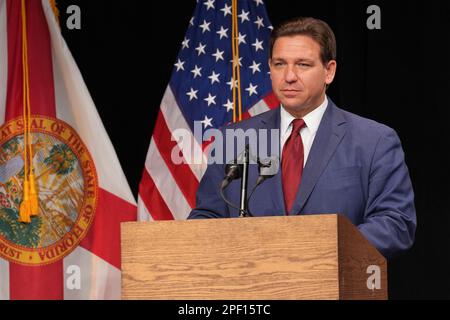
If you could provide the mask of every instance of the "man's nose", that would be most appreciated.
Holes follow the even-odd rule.
[[[285,80],[286,82],[291,83],[297,81],[298,78],[296,73],[294,71],[292,67],[287,67],[285,74]]]

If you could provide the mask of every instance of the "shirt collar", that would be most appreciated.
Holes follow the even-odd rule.
[[[324,113],[328,104],[327,95],[321,105],[303,117],[303,119],[307,127],[311,134],[315,134],[317,131]],[[285,135],[290,127],[292,122],[296,118],[289,113],[289,112],[285,110],[281,104],[280,117],[281,115],[280,132],[281,135]]]

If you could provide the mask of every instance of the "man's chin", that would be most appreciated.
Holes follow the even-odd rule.
[[[295,111],[299,111],[304,109],[305,101],[301,101],[297,100],[298,101],[282,101],[281,103],[284,107],[285,109]]]

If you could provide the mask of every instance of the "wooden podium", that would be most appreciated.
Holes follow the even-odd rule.
[[[149,299],[180,300],[203,299],[213,300],[319,299],[387,299],[387,266],[384,258],[343,215],[317,215],[196,220],[180,221],[132,222],[122,224],[122,299]],[[373,280],[378,276],[378,286]]]

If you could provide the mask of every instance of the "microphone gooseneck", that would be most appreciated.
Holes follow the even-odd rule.
[[[245,147],[243,156],[242,173],[241,187],[240,200],[240,212],[239,210],[240,217],[244,217],[248,216],[247,211],[248,204],[247,197],[248,177],[249,157],[250,159],[249,152],[249,146],[248,143]]]

